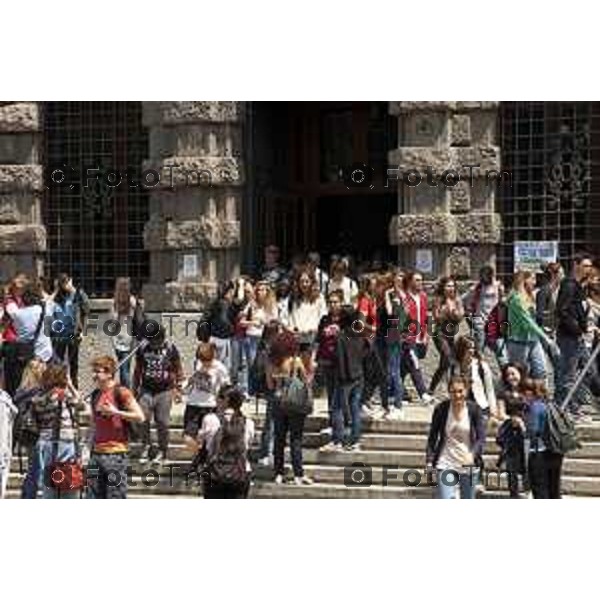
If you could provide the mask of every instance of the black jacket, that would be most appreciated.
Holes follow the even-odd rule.
[[[587,310],[586,296],[583,287],[573,278],[567,278],[562,281],[559,291],[556,306],[557,332],[560,335],[578,338],[587,330]]]
[[[341,332],[337,339],[334,363],[334,376],[336,383],[343,385],[353,383],[363,379],[365,370],[365,360],[369,350],[369,343],[364,337],[357,335],[349,329]]]
[[[446,439],[446,423],[450,406],[450,400],[446,400],[437,405],[434,410],[427,444],[426,455],[426,462],[435,468],[445,443]],[[467,401],[467,408],[471,425],[470,430],[470,438],[474,459],[475,465],[481,466],[482,462],[482,455],[486,434],[481,410],[475,402],[471,401]]]

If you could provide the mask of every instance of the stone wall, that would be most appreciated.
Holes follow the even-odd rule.
[[[150,155],[143,168],[159,172],[161,183],[150,191],[150,219],[145,229],[145,247],[150,253],[150,282],[144,286],[143,293],[148,310],[198,310],[216,293],[218,282],[239,275],[240,229],[240,209],[243,182],[242,140],[243,102],[224,102],[185,101],[181,102],[144,102],[144,123],[149,127]]]
[[[404,213],[394,217],[390,225],[390,241],[399,247],[399,263],[409,267],[416,266],[418,255],[432,258],[431,273],[424,272],[424,277],[430,279],[440,274],[452,274],[463,279],[476,278],[479,267],[484,263],[495,265],[495,248],[501,237],[501,219],[495,208],[496,185],[486,174],[500,169],[500,149],[495,143],[498,102],[453,102],[391,102],[389,108],[391,114],[398,117],[399,129],[399,148],[389,153],[389,165],[399,169],[399,177],[410,171],[418,171],[423,179],[418,185],[399,184],[400,203],[404,208]],[[444,185],[440,180],[442,172],[453,169],[446,180],[449,185]],[[431,170],[433,183],[438,182],[436,187],[427,182],[427,167]],[[415,184],[416,176],[411,178],[410,183]]]
[[[19,271],[25,271],[29,273],[41,273],[42,255],[46,248],[46,233],[41,221],[41,212],[40,205],[43,187],[42,169],[38,157],[41,123],[39,105],[34,102],[0,102],[0,281],[5,281]]]

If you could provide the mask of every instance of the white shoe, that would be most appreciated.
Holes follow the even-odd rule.
[[[328,427],[321,430],[320,429],[320,434],[323,435],[327,435],[331,436],[332,434],[332,427]]]
[[[142,453],[139,459],[139,463],[141,464],[145,464],[149,461],[150,446],[144,446]]]
[[[299,486],[304,485],[311,485],[315,482],[311,479],[305,475],[301,477],[294,477],[294,484]]]
[[[258,465],[266,467],[271,466],[273,461],[271,456],[268,456],[261,458],[258,461]]]
[[[152,459],[151,463],[156,466],[161,466],[165,460],[166,458],[165,454],[161,451],[159,451],[156,456]]]
[[[341,443],[338,443],[330,442],[324,446],[320,448],[320,450],[325,452],[336,451],[342,450],[343,447]]]
[[[275,485],[282,485],[284,482],[283,475],[279,474],[275,477],[274,484],[275,482]]]
[[[428,405],[433,404],[435,400],[433,396],[432,397],[429,393],[425,393],[421,396],[421,400],[424,405]]]

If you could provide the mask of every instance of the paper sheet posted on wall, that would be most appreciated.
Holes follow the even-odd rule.
[[[196,254],[186,254],[183,258],[183,278],[192,278],[197,277],[198,273],[198,258]]]
[[[520,241],[514,243],[514,271],[525,270],[536,272],[541,271],[541,266],[550,262],[556,262],[558,257],[558,241]]]
[[[433,253],[431,249],[417,249],[416,252],[415,269],[423,273],[433,273]]]

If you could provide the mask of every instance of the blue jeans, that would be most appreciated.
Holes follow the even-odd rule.
[[[236,380],[242,390],[247,393],[254,394],[255,390],[250,388],[249,375],[249,371],[255,360],[260,339],[261,338],[249,336],[237,337],[232,339],[232,373],[234,380]]]
[[[216,356],[219,361],[223,363],[230,373],[231,375],[232,367],[232,342],[231,338],[223,338],[211,337],[209,341],[215,345],[216,351]]]
[[[22,499],[36,499],[40,492],[43,499],[55,499],[59,497],[57,491],[53,488],[46,484],[50,475],[48,471],[50,466],[55,460],[63,462],[74,459],[76,455],[74,442],[70,441],[62,441],[56,442],[40,438],[34,447],[30,459],[29,468],[22,486]],[[72,492],[60,492],[60,499],[72,499],[80,497],[77,490]]]
[[[115,351],[119,367],[119,376],[120,384],[125,387],[130,388],[131,386],[131,356],[128,360],[124,361],[125,357],[131,352],[129,351],[121,351],[117,350]]]
[[[402,366],[402,353],[400,349],[394,349],[390,348],[388,351],[388,370],[389,386],[394,396],[394,406],[399,409],[402,408],[402,405],[404,393],[404,386],[401,374]],[[385,409],[387,408],[389,403],[387,396],[384,400],[382,397],[382,403]]]
[[[527,367],[529,376],[534,379],[544,379],[546,375],[545,354],[541,343],[539,340],[528,342],[508,340],[507,345],[508,355],[511,362],[516,362],[521,363]]]
[[[260,454],[261,459],[273,454],[274,425],[273,412],[273,407],[276,400],[272,391],[268,391],[266,395],[266,408],[265,419],[261,435]]]
[[[350,384],[337,386],[334,394],[332,422],[332,442],[341,444],[344,440],[344,421],[345,407],[348,406],[351,417],[351,434],[348,443],[355,444],[359,442],[361,431],[361,403],[363,384],[362,379]]]
[[[557,337],[557,343],[560,350],[559,387],[555,396],[557,403],[562,403],[569,391],[576,381],[578,369],[586,351],[583,339],[570,336],[564,336],[559,334]],[[572,398],[570,408],[578,407],[582,402],[577,392]]]
[[[473,468],[464,474],[451,469],[447,470],[437,469],[437,499],[454,499],[457,485],[459,486],[461,499],[475,499],[476,487],[479,481],[480,474],[479,469]]]

